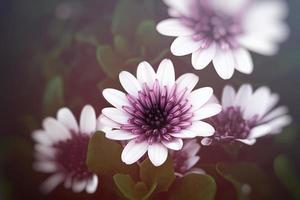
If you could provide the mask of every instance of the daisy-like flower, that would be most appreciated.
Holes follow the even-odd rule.
[[[93,193],[96,191],[98,184],[98,177],[87,169],[86,163],[87,151],[89,140],[96,130],[96,115],[93,107],[87,105],[82,109],[79,126],[71,111],[67,108],[61,108],[57,113],[57,119],[50,117],[44,119],[43,124],[43,130],[37,130],[33,132],[32,137],[36,141],[35,150],[35,156],[36,160],[34,164],[34,169],[38,170],[38,171],[51,174],[49,178],[42,184],[42,190],[45,192],[49,192],[56,188],[62,182],[66,188],[71,188],[75,192],[80,192],[84,190],[88,193]]]
[[[276,134],[281,132],[284,126],[286,126],[291,122],[291,118],[288,114],[288,109],[284,106],[274,108],[279,100],[279,96],[271,92],[269,88],[263,86],[254,91],[249,84],[243,84],[236,93],[232,86],[225,86],[223,91],[221,103],[223,108],[222,112],[208,120],[216,129],[214,136],[209,138],[205,138],[200,142],[204,145],[208,145],[212,142],[227,141],[232,141],[236,140],[249,145],[255,144],[257,138],[270,134]]]
[[[164,35],[169,36],[177,37],[171,45],[171,52],[177,56],[192,54],[191,62],[195,69],[200,70],[204,68],[212,61],[214,67],[219,76],[224,79],[228,79],[232,77],[235,69],[243,73],[248,74],[252,73],[253,69],[253,64],[251,56],[248,50],[265,55],[274,55],[278,50],[278,44],[287,38],[289,30],[283,20],[287,17],[287,7],[284,1],[280,0],[266,0],[262,1],[252,0],[163,0],[169,7],[168,12],[171,18],[162,21],[158,23],[157,28],[158,32]]]
[[[184,176],[184,175],[192,173],[205,174],[205,173],[202,169],[198,168],[193,168],[195,164],[199,161],[200,157],[196,154],[198,153],[200,149],[200,145],[198,144],[196,139],[192,139],[190,140],[186,140],[184,143],[182,150],[178,151],[171,151],[170,153],[172,157],[174,166],[175,174],[180,177]]]
[[[100,123],[107,127],[102,130],[106,133],[106,137],[115,140],[128,141],[122,153],[121,160],[127,164],[131,164],[137,161],[148,151],[148,155],[151,161],[155,166],[159,166],[163,164],[167,158],[168,154],[168,149],[179,150],[183,147],[183,138],[193,138],[197,136],[211,136],[214,132],[214,128],[209,124],[201,120],[217,114],[222,110],[219,104],[206,104],[213,94],[212,88],[206,87],[192,91],[198,81],[198,77],[190,73],[182,75],[176,81],[173,64],[170,60],[164,59],[160,64],[156,73],[150,64],[146,62],[140,63],[137,69],[137,78],[128,72],[124,71],[119,74],[120,83],[128,94],[122,92],[114,89],[106,89],[102,92],[104,97],[113,107],[109,107],[102,110],[103,117],[100,118]]]

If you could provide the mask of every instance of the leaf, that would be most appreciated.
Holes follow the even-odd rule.
[[[232,183],[235,188],[237,193],[237,197],[239,200],[256,199],[271,199],[271,191],[270,184],[266,176],[260,168],[256,165],[252,163],[241,162],[233,164],[227,163],[219,163],[216,165],[216,169],[219,174],[228,181]]]
[[[177,180],[171,188],[169,192],[169,200],[213,200],[216,192],[216,184],[214,180],[211,176],[200,174],[189,174]]]
[[[161,166],[157,167],[154,166],[149,159],[146,159],[141,163],[140,168],[140,177],[142,181],[143,181],[149,186],[156,182],[157,184],[157,191],[167,191],[175,179],[175,178],[172,159],[168,158],[166,162]]]
[[[274,161],[274,169],[275,173],[285,187],[290,191],[294,198],[295,199],[300,199],[300,189],[299,191],[300,186],[300,182],[299,175],[297,172],[297,170],[290,160],[286,155],[281,154],[276,157]]]
[[[145,200],[149,198],[154,191],[157,185],[155,182],[150,189],[148,191],[148,189],[144,182],[140,182],[136,183],[134,181],[131,177],[130,175],[120,174],[115,174],[113,178],[116,185],[120,191],[123,195],[125,197],[131,200]]]
[[[63,81],[61,77],[59,76],[55,76],[50,80],[46,86],[46,87],[43,98],[43,107],[44,115],[54,115],[58,109],[64,105],[64,96]]]
[[[138,170],[137,165],[128,165],[124,164],[121,160],[121,155],[122,149],[121,145],[114,141],[105,138],[105,134],[102,132],[96,132],[90,140],[88,148],[87,163],[88,169],[100,175],[108,175],[110,176],[117,173],[124,173],[133,175],[135,178],[137,175]]]
[[[96,51],[97,60],[100,65],[102,69],[109,77],[113,78],[119,73],[122,62],[121,58],[117,55],[116,55],[111,46],[107,45],[99,45]]]
[[[130,46],[128,42],[125,37],[124,37],[120,35],[116,35],[114,38],[114,46],[117,53],[121,56],[125,58],[128,58],[133,55],[133,53],[129,47]]]

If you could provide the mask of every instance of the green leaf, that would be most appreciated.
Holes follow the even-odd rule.
[[[157,167],[154,166],[149,159],[144,160],[141,164],[140,167],[140,176],[141,180],[145,182],[148,186],[150,186],[155,183],[157,183],[157,191],[167,191],[175,179],[175,178],[172,159],[168,158],[166,162],[161,166]]]
[[[211,176],[199,174],[189,174],[179,179],[174,183],[169,192],[169,200],[213,200],[216,192],[216,184],[214,180]]]
[[[148,190],[148,188],[144,182],[139,182],[135,183],[135,182],[131,177],[130,175],[120,174],[115,174],[113,178],[116,185],[124,197],[131,200],[145,200],[149,198],[154,191],[157,185],[155,182]]]
[[[109,77],[113,78],[119,73],[122,62],[121,58],[117,55],[116,55],[111,46],[107,45],[101,45],[100,47],[99,45],[96,51],[97,60],[100,65],[102,69]]]
[[[285,155],[281,154],[282,155],[278,155],[274,161],[274,169],[275,173],[285,187],[290,191],[294,198],[295,199],[300,199],[300,189],[299,191],[300,186],[300,182],[299,175],[297,172],[298,171],[292,163],[290,159]]]
[[[121,173],[132,174],[135,178],[137,175],[138,168],[136,164],[131,165],[127,165],[122,162],[121,159],[122,146],[116,142],[105,138],[105,134],[101,132],[96,132],[90,140],[88,148],[87,163],[88,169],[100,175],[112,175],[117,173]]]
[[[114,46],[117,53],[121,56],[125,58],[127,58],[133,55],[133,53],[129,47],[130,46],[126,38],[120,35],[116,35],[114,38]]]
[[[58,109],[64,105],[64,96],[63,81],[61,77],[59,76],[55,76],[50,80],[46,86],[46,87],[43,98],[43,107],[44,115],[54,115]]]
[[[256,165],[252,163],[243,162],[239,163],[233,163],[235,164],[227,163],[219,163],[216,165],[216,169],[219,174],[228,181],[232,183],[235,188],[237,193],[237,197],[239,200],[258,199],[271,199],[271,191],[270,184],[266,176],[260,168]]]

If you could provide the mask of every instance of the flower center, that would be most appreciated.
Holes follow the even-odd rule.
[[[212,137],[216,140],[223,140],[242,139],[246,139],[249,135],[251,128],[255,125],[256,121],[256,117],[250,120],[245,120],[242,115],[240,108],[233,107],[229,107],[216,116],[209,119],[209,120],[216,130],[214,136]]]
[[[206,11],[202,10],[205,12],[198,20],[194,20],[192,24],[192,28],[196,29],[196,33],[193,38],[197,41],[203,41],[203,48],[207,48],[213,41],[217,43],[224,50],[237,47],[236,36],[242,33],[242,29],[239,20],[231,16],[224,14],[218,13],[211,11]]]
[[[178,132],[181,130],[186,128],[191,125],[191,120],[192,114],[190,110],[191,106],[188,101],[185,97],[185,91],[177,91],[175,84],[171,89],[166,86],[160,86],[158,81],[156,80],[152,88],[149,88],[147,84],[144,84],[142,89],[137,97],[134,97],[130,95],[127,96],[131,106],[123,106],[123,109],[131,116],[127,124],[122,125],[121,129],[129,131],[134,134],[138,134],[140,135],[139,139],[143,140],[147,139],[149,143],[158,142],[162,140],[170,140],[172,137],[168,134]]]
[[[88,143],[90,138],[89,135],[85,134],[78,133],[72,132],[71,135],[72,137],[69,139],[64,141],[60,141],[54,144],[53,145],[53,146],[56,150],[55,160],[60,167],[61,167],[61,171],[68,176],[70,176],[75,179],[80,180],[88,178],[92,176],[92,173],[88,171],[86,164],[87,153]]]

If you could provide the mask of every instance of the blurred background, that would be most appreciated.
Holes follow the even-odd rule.
[[[233,79],[226,81],[219,79],[212,66],[200,71],[193,70],[190,61],[190,57],[173,57],[169,51],[170,38],[161,36],[155,31],[155,24],[160,20],[166,17],[166,6],[159,0],[71,0],[67,1],[55,0],[2,0],[0,4],[0,62],[1,90],[0,111],[1,115],[0,142],[0,199],[7,200],[30,199],[103,199],[96,196],[106,192],[101,190],[101,179],[99,189],[95,195],[75,194],[61,186],[48,196],[39,193],[39,185],[48,176],[32,170],[32,158],[33,144],[31,137],[32,130],[40,128],[42,119],[48,116],[55,116],[57,109],[63,106],[71,108],[77,115],[85,104],[93,104],[98,114],[106,104],[101,95],[102,89],[108,87],[120,87],[117,80],[119,71],[124,69],[134,72],[139,61],[146,60],[156,66],[162,58],[167,57],[174,61],[177,75],[190,71],[199,75],[200,79],[199,85],[212,86],[219,96],[224,85],[229,83],[237,87],[245,82],[250,83],[257,87],[263,85],[271,87],[272,91],[280,94],[281,99],[280,103],[288,106],[293,119],[293,124],[285,129],[283,133],[274,137],[260,139],[256,145],[251,147],[243,147],[235,159],[254,162],[261,167],[271,186],[272,199],[300,199],[300,132],[299,128],[300,116],[300,13],[300,0],[288,0],[290,12],[287,21],[291,30],[290,38],[281,45],[279,53],[275,56],[269,57],[252,54],[255,66],[253,75],[243,75],[236,71]],[[220,149],[201,151],[201,164],[232,160]],[[216,197],[222,199],[221,194]],[[217,191],[222,192],[222,187]]]

